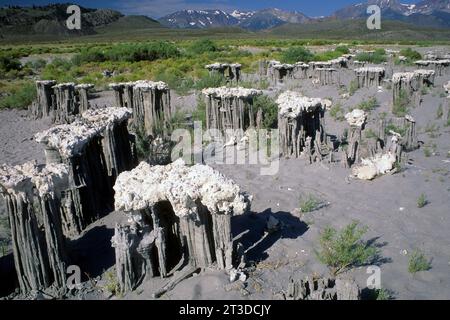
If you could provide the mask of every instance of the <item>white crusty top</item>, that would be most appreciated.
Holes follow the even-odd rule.
[[[0,188],[2,191],[12,195],[18,196],[19,195],[26,199],[26,195],[30,196],[33,191],[33,187],[35,187],[41,197],[48,195],[54,198],[55,194],[55,186],[59,186],[62,185],[67,186],[68,182],[68,169],[66,165],[62,164],[49,164],[45,166],[38,166],[35,160],[16,166],[12,166],[4,165],[0,166]],[[56,188],[56,189],[60,190],[64,189]]]
[[[358,68],[354,70],[356,74],[357,73],[365,73],[369,72],[374,73],[385,73],[385,68],[379,67],[361,67],[363,68]]]
[[[263,94],[262,90],[254,89],[250,89],[239,87],[231,88],[223,86],[224,87],[212,88],[207,88],[202,90],[202,93],[207,96],[210,96],[222,98],[229,98],[233,97],[240,98],[246,98],[253,97]]]
[[[37,142],[45,144],[49,147],[57,150],[63,158],[69,158],[74,155],[79,154],[83,151],[86,144],[95,136],[100,134],[108,127],[115,123],[121,122],[131,117],[131,110],[126,108],[112,108],[90,109],[83,113],[82,119],[77,120],[70,124],[64,124],[53,127],[45,131],[36,134],[35,139]]]
[[[227,63],[220,63],[216,62],[216,63],[206,65],[205,68],[208,69],[221,69],[226,67],[239,68],[241,67],[241,64],[237,63],[231,63],[233,64]]]
[[[289,91],[285,91],[284,93],[280,94],[276,102],[278,105],[278,112],[280,116],[290,118],[297,118],[304,111],[311,112],[317,109],[317,108],[324,109],[331,106],[331,101],[327,99],[305,97],[301,93],[297,92]]]
[[[75,89],[89,89],[94,88],[94,84],[77,84],[75,87]]]
[[[403,72],[401,73],[394,73],[392,79],[392,81],[394,84],[402,82],[410,82],[412,79],[417,78],[418,74],[414,72]]]
[[[444,59],[440,60],[419,60],[415,62],[415,64],[420,65],[424,65],[426,66],[431,64],[438,65],[450,65],[450,60],[448,59]]]
[[[355,109],[351,112],[346,114],[345,117],[350,126],[358,127],[362,127],[365,123],[367,118],[367,114],[362,110],[358,109]]]
[[[168,90],[169,86],[164,82],[160,81],[156,82],[148,80],[137,80],[139,81],[131,82],[112,83],[108,84],[111,89],[114,89],[127,86],[136,87],[134,88],[149,89]]]
[[[187,166],[181,158],[167,166],[152,166],[145,162],[141,162],[135,169],[119,174],[114,187],[115,193],[115,206],[116,210],[130,211],[148,208],[161,201],[169,201],[176,215],[182,217],[194,213],[197,207],[196,203],[198,199],[213,214],[242,214],[248,209],[249,200],[240,190],[239,186],[219,172],[208,166],[199,164],[192,166]]]

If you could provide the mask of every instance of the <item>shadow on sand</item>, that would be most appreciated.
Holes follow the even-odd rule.
[[[283,211],[273,212],[271,208],[269,208],[259,213],[252,212],[248,214],[237,216],[233,216],[231,221],[233,237],[247,230],[251,230],[240,240],[246,250],[262,239],[267,229],[267,221],[271,215],[275,218],[280,221],[283,226],[280,230],[271,234],[267,235],[265,239],[260,242],[248,252],[247,259],[255,261],[261,261],[267,258],[268,256],[266,252],[270,247],[280,239],[295,239],[303,235],[308,230],[308,226],[297,217],[288,212]]]

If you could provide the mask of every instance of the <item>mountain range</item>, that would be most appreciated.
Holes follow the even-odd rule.
[[[292,12],[274,8],[258,10],[259,11],[240,11],[236,10],[230,13],[225,12],[221,10],[186,10],[178,11],[160,18],[159,21],[162,25],[173,28],[188,28],[193,29],[230,26],[238,26],[247,30],[256,31],[268,29],[291,23],[302,24],[310,23],[320,20],[345,19],[364,19],[368,18],[367,9],[369,5],[378,5],[381,10],[381,18],[387,20],[395,20],[426,27],[441,28],[450,28],[450,0],[424,0],[416,4],[403,4],[397,0],[370,0],[365,3],[361,3],[348,6],[337,11],[330,16],[317,18],[309,17],[302,13],[297,11]]]
[[[325,17],[309,17],[299,11],[289,11],[273,8],[251,11],[245,11],[235,10],[231,12],[226,12],[222,10],[181,10],[157,19],[145,16],[125,15],[117,11],[109,9],[97,9],[81,8],[82,18],[82,30],[68,30],[66,26],[66,20],[68,16],[66,9],[69,4],[55,4],[44,6],[21,7],[17,6],[0,7],[0,38],[7,38],[12,39],[21,37],[40,36],[64,37],[75,35],[84,35],[107,34],[120,32],[124,34],[133,30],[144,32],[151,30],[162,30],[161,33],[173,33],[170,29],[178,30],[183,29],[193,30],[233,28],[234,32],[257,32],[261,31],[283,35],[285,31],[303,33],[307,31],[313,33],[317,30],[333,33],[338,26],[343,35],[353,33],[358,27],[359,33],[368,33],[364,29],[364,22],[368,15],[366,11],[368,6],[373,4],[378,5],[381,9],[382,18],[386,26],[390,26],[397,30],[405,29],[410,30],[412,35],[416,31],[441,29],[447,32],[450,28],[450,0],[424,0],[414,4],[403,4],[397,0],[370,0],[366,2],[348,6],[338,10],[329,16]],[[432,34],[434,30],[427,33]]]

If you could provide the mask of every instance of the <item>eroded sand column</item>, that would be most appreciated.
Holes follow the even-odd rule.
[[[0,168],[0,193],[4,196],[10,224],[15,266],[21,292],[26,293],[32,290],[43,290],[52,286],[62,294],[66,286],[66,258],[60,217],[61,213],[61,203],[64,192],[68,186],[68,167],[62,164],[51,164],[44,167],[38,165],[34,162],[29,162],[22,165],[13,167],[5,165]]]
[[[219,269],[232,269],[235,260],[234,247],[231,231],[231,216],[245,212],[250,206],[249,200],[235,183],[210,167],[203,165],[186,166],[181,159],[166,166],[151,166],[144,162],[131,171],[122,173],[114,186],[116,210],[123,211],[129,215],[128,224],[116,226],[115,234],[111,242],[115,249],[117,276],[121,291],[133,290],[148,277],[165,277],[174,274],[172,285],[188,276],[197,270],[215,265]],[[158,296],[170,288],[169,284],[154,294]]]

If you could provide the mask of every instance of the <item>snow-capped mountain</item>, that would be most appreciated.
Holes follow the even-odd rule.
[[[377,5],[381,8],[382,19],[393,20],[397,20],[423,26],[434,27],[450,27],[450,0],[423,0],[416,4],[404,4],[397,0],[370,0],[364,3],[360,3],[346,7],[335,12],[332,16],[338,19],[359,19],[368,17],[367,8],[370,5]]]
[[[165,16],[159,19],[160,23],[166,26],[174,28],[189,28],[196,29],[201,28],[220,27],[237,25],[239,22],[239,20],[230,14],[221,10],[182,10]]]
[[[176,12],[160,18],[159,21],[164,25],[175,28],[205,28],[212,27],[237,26],[251,30],[260,30],[275,27],[287,23],[304,23],[312,20],[305,15],[299,12],[291,12],[278,9],[264,9],[256,11],[243,11],[235,10],[229,13],[219,10],[185,10]]]

